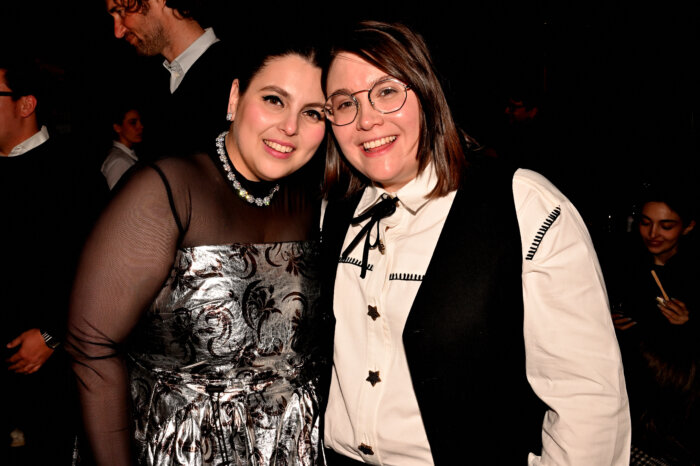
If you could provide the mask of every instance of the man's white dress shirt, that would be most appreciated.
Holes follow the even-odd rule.
[[[105,178],[110,190],[115,186],[124,173],[139,160],[133,149],[130,148],[118,141],[113,141],[113,146],[108,155],[105,159],[101,167],[101,171]]]
[[[205,32],[177,57],[171,62],[164,60],[163,65],[170,73],[170,93],[174,93],[184,78],[185,74],[202,54],[213,44],[219,41],[211,27],[205,29]]]
[[[12,157],[21,155],[37,147],[45,142],[49,139],[49,135],[48,130],[46,126],[42,126],[39,131],[15,146],[13,147],[7,155],[8,157]]]

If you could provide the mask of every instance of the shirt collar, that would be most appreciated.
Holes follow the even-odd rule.
[[[37,147],[45,142],[49,139],[49,134],[46,126],[42,126],[40,130],[36,133],[27,139],[18,144],[8,153],[8,157],[18,156],[24,154]]]
[[[118,141],[113,141],[113,147],[119,148],[121,150],[127,154],[131,158],[135,160],[138,160],[134,150],[128,147],[122,143]]]
[[[201,55],[213,44],[219,41],[212,28],[208,27],[202,35],[198,38],[186,49],[177,57],[171,63],[164,59],[163,66],[171,73],[171,93],[176,90],[183,77]]]
[[[381,187],[373,185],[366,188],[356,210],[359,213],[364,212],[378,201],[382,194],[388,194],[399,198],[399,206],[403,207],[414,216],[429,200],[426,196],[434,189],[437,183],[437,176],[431,162],[421,173],[395,193],[389,193]]]

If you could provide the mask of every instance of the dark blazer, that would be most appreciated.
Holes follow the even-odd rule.
[[[526,379],[523,331],[522,270],[522,251],[512,189],[513,170],[500,168],[484,162],[469,166],[462,186],[457,193],[424,278],[410,312],[402,335],[412,380],[435,464],[526,464],[528,451],[539,454],[544,406],[532,391]],[[360,195],[346,201],[329,203],[325,214],[322,238],[325,259],[323,304],[328,311],[328,334],[333,335],[334,319],[332,315],[333,287],[341,247]],[[330,381],[329,371],[321,394],[326,396]]]

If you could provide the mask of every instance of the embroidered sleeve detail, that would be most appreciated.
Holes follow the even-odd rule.
[[[338,263],[345,263],[349,264],[354,265],[361,268],[362,266],[362,261],[349,257],[344,258],[340,257]],[[373,265],[371,264],[367,264],[367,270],[372,271],[373,269]]]
[[[423,281],[424,275],[417,274],[397,273],[392,273],[388,276],[390,281],[394,280],[405,281]]]
[[[561,207],[557,206],[548,216],[546,220],[545,220],[535,236],[535,238],[532,243],[526,256],[525,260],[532,260],[538,249],[545,235],[552,225],[554,223],[561,213]]]

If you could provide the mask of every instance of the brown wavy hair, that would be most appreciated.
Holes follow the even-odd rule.
[[[187,18],[197,19],[196,17],[199,12],[197,10],[198,2],[190,0],[166,0],[165,5],[174,10],[180,18],[186,19]],[[115,0],[115,5],[124,8],[127,12],[134,13],[140,12],[143,13],[147,13],[150,6],[149,0]]]
[[[327,64],[324,68],[323,85],[326,89],[328,70],[335,57],[342,52],[354,54],[391,76],[409,85],[418,98],[421,111],[420,135],[418,152],[419,174],[431,161],[437,174],[437,184],[428,197],[435,198],[443,196],[459,187],[466,166],[465,151],[474,141],[459,130],[453,118],[427,46],[422,37],[403,24],[372,21],[362,21],[332,46]],[[324,193],[328,198],[347,197],[359,191],[372,182],[350,166],[343,156],[334,137],[327,147],[324,187]]]

